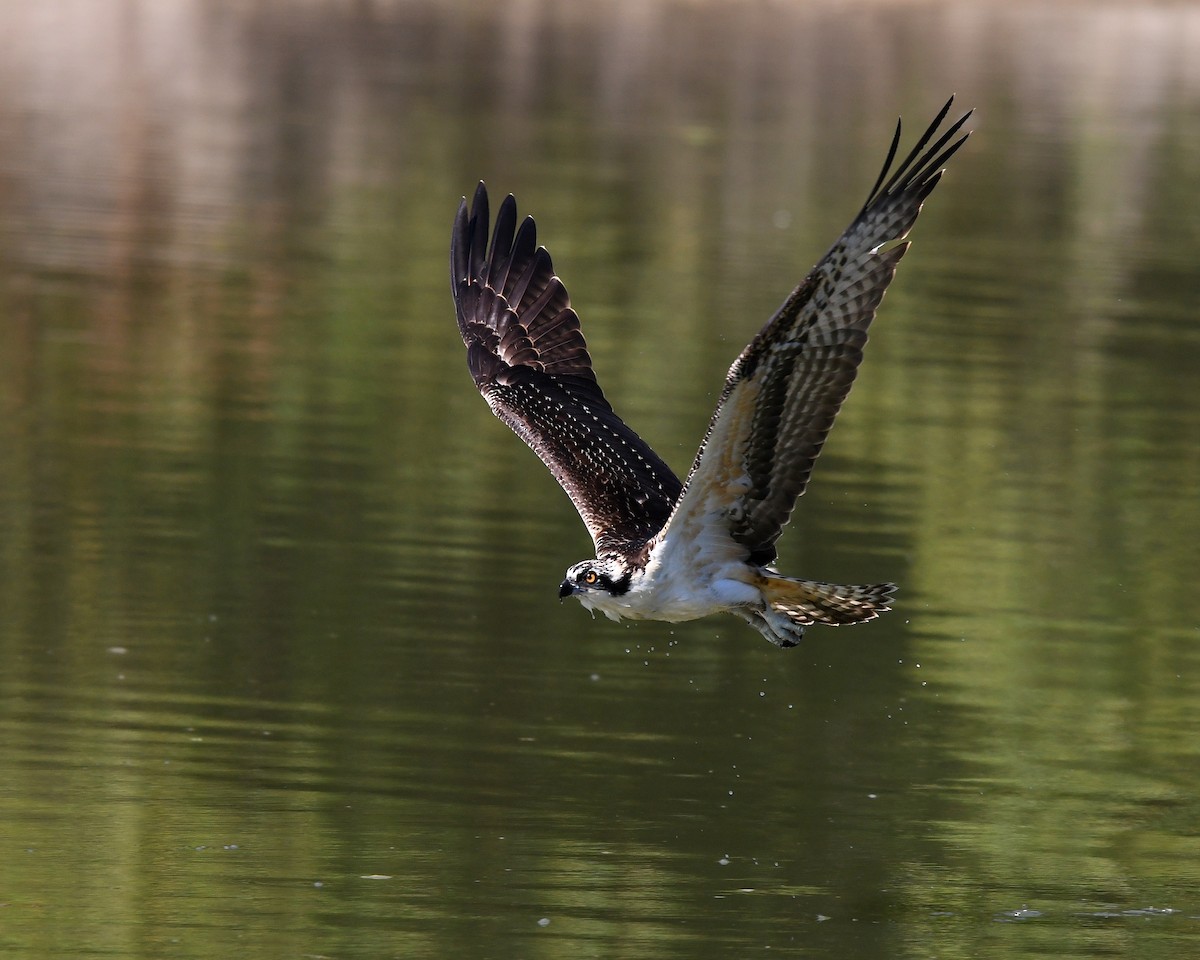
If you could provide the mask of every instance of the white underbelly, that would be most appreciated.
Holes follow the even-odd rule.
[[[661,567],[648,569],[645,576],[634,583],[625,595],[617,597],[606,597],[595,605],[598,610],[613,618],[646,619],[679,622],[701,618],[741,606],[761,603],[761,592],[755,584],[756,571],[741,561],[710,571],[695,571],[709,575],[688,577],[664,576]]]

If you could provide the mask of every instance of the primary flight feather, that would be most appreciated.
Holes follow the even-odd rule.
[[[480,182],[470,212],[464,197],[451,234],[451,288],[471,374],[492,411],[537,453],[573,501],[595,544],[596,557],[568,568],[559,597],[573,596],[610,617],[683,621],[725,611],[740,616],[781,647],[798,643],[808,623],[843,624],[869,620],[888,610],[894,584],[842,585],[784,577],[772,570],[776,543],[855,377],[871,320],[907,246],[904,240],[948,160],[969,135],[959,133],[970,113],[938,132],[952,104],[950,100],[893,172],[901,132],[899,122],[879,177],[854,221],[734,362],[698,453],[684,483],[612,409],[595,378],[579,319],[545,249],[537,246],[533,218],[517,223],[516,202],[510,194],[500,206],[489,243],[489,196]]]

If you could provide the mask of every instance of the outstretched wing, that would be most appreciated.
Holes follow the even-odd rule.
[[[775,544],[798,496],[803,493],[815,461],[854,380],[867,338],[867,329],[908,245],[904,242],[883,250],[883,245],[904,239],[941,175],[943,165],[963,143],[968,133],[951,143],[970,112],[936,135],[954,100],[950,99],[897,170],[888,177],[900,138],[899,123],[880,176],[855,220],[732,365],[722,394],[676,510],[660,539],[689,542],[714,525],[722,527],[755,563],[766,563],[776,557]]]
[[[490,247],[486,244],[489,225],[488,197],[484,184],[479,183],[469,217],[465,197],[455,220],[451,244],[451,285],[470,370],[475,383],[495,414],[537,453],[573,501],[596,546],[597,554],[634,552],[664,525],[683,486],[674,473],[613,411],[596,380],[578,318],[544,248],[536,246],[535,222],[527,216],[518,229],[516,202],[510,194],[500,206]]]

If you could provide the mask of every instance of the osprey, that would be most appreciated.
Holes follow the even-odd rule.
[[[596,556],[568,568],[558,596],[575,596],[587,609],[618,618],[686,621],[725,611],[739,616],[780,647],[796,645],[810,623],[838,625],[868,621],[889,609],[895,584],[841,585],[782,576],[775,571],[776,543],[855,377],[872,318],[907,246],[904,240],[948,160],[970,134],[954,139],[970,112],[937,135],[953,101],[952,97],[890,178],[900,138],[899,122],[879,178],[851,224],[734,362],[698,452],[685,482],[613,411],[598,384],[576,313],[544,247],[537,246],[534,222],[529,216],[518,226],[515,199],[510,194],[500,206],[489,246],[489,197],[481,182],[469,214],[465,197],[455,218],[450,251],[451,285],[470,373],[493,412],[533,449],[569,495],[594,541]]]

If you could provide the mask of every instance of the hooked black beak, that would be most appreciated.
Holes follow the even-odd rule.
[[[559,595],[560,601],[572,595],[576,592],[576,588],[569,580],[565,580],[560,584]]]

